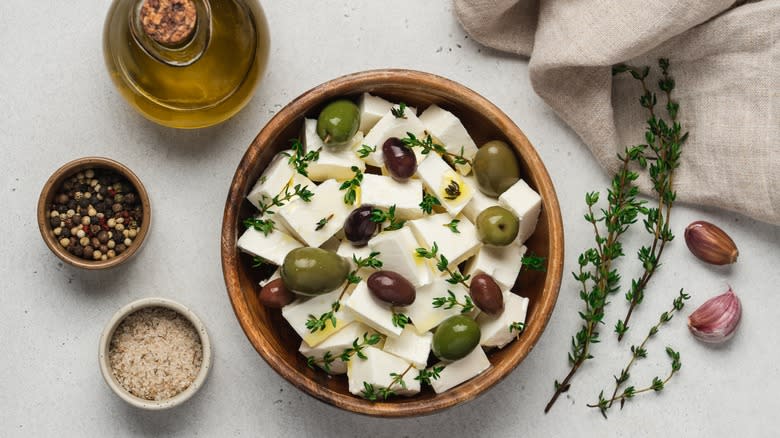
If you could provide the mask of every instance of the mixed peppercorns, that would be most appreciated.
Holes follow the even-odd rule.
[[[66,248],[69,253],[87,260],[104,261],[116,257],[131,247],[141,228],[143,213],[139,197],[131,183],[124,177],[112,170],[96,168],[81,171],[65,180],[54,197],[49,210],[49,220],[52,231],[62,247]]]

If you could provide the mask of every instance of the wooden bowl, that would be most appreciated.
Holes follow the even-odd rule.
[[[241,326],[254,347],[273,369],[295,386],[316,398],[343,409],[363,414],[387,417],[397,417],[430,414],[475,398],[505,377],[527,356],[542,334],[556,302],[561,280],[564,250],[562,220],[554,188],[544,164],[522,131],[497,107],[475,92],[457,83],[435,75],[407,70],[376,70],[347,75],[313,88],[294,100],[273,117],[254,140],[240,162],[230,188],[224,213],[221,244],[223,271],[229,297]],[[403,101],[421,111],[434,102],[459,117],[478,145],[490,140],[503,140],[514,147],[520,159],[523,178],[532,187],[539,192],[543,200],[543,207],[536,232],[526,244],[531,252],[547,258],[547,273],[522,271],[513,289],[530,299],[526,329],[520,338],[503,349],[489,352],[492,367],[478,377],[439,395],[427,388],[417,396],[410,398],[400,397],[381,402],[371,402],[349,393],[346,377],[329,377],[324,371],[308,369],[305,358],[298,352],[300,339],[282,317],[280,311],[263,307],[258,301],[259,281],[265,273],[251,268],[251,257],[241,254],[236,245],[243,219],[250,216],[254,209],[245,198],[251,188],[276,153],[289,147],[288,139],[298,137],[305,117],[315,117],[324,104],[336,98],[345,96],[355,98],[365,91],[393,101]]]
[[[37,215],[39,230],[46,244],[53,253],[66,263],[84,269],[93,270],[108,269],[122,264],[139,251],[148,233],[151,223],[151,208],[149,198],[145,188],[138,177],[126,166],[116,161],[107,158],[97,157],[85,157],[67,163],[54,172],[45,184],[40,194],[37,209]],[[49,207],[62,184],[66,179],[81,171],[90,168],[109,169],[125,177],[134,187],[139,197],[143,212],[142,223],[138,233],[131,246],[124,252],[111,259],[103,261],[91,261],[73,255],[60,245],[49,223]]]

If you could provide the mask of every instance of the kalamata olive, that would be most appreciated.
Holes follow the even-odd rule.
[[[377,299],[394,305],[403,306],[411,305],[415,301],[416,291],[412,283],[399,274],[393,271],[381,270],[370,275],[367,281],[368,288]]]
[[[482,211],[478,216],[476,220],[477,235],[478,239],[487,245],[500,246],[505,246],[511,244],[517,236],[519,229],[519,220],[512,212],[500,206],[492,206]]]
[[[511,148],[504,141],[490,141],[478,149],[473,161],[473,168],[478,187],[485,195],[496,198],[519,180],[520,176],[520,171],[518,162]]]
[[[281,268],[280,274],[286,287],[293,292],[303,295],[320,295],[332,291],[344,283],[351,267],[349,262],[344,258],[333,252],[314,247],[302,247],[290,251],[285,258]]]
[[[344,227],[345,237],[355,246],[365,246],[370,239],[374,236],[378,228],[379,224],[370,220],[371,212],[374,207],[371,205],[364,205],[351,212],[345,221]]]
[[[489,315],[499,315],[504,309],[503,295],[499,286],[492,277],[483,273],[473,276],[470,283],[469,292],[471,297],[478,308]]]
[[[277,278],[267,283],[261,290],[258,297],[261,304],[266,307],[273,308],[281,308],[293,301],[294,297],[292,293],[287,288],[281,278]]]
[[[391,137],[383,144],[382,149],[385,165],[392,178],[401,182],[408,180],[416,172],[417,166],[417,159],[412,149],[403,143],[401,139],[395,137]]]
[[[330,103],[319,113],[316,130],[318,135],[326,145],[336,147],[344,145],[348,141],[356,134],[360,124],[360,110],[354,103],[348,100],[342,99]]]
[[[447,319],[439,325],[434,333],[432,344],[432,349],[434,353],[438,358],[446,360],[457,360],[466,356],[478,346],[480,341],[481,333],[479,326],[475,321],[468,317],[463,315],[456,315]]]

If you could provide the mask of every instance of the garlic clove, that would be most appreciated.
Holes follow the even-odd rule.
[[[727,233],[720,228],[713,224],[705,221],[696,221],[687,226],[684,234],[686,243],[690,251],[698,258],[705,262],[717,265],[721,265],[730,264],[736,262],[739,252],[734,242]]]
[[[721,343],[726,341],[732,337],[741,319],[741,302],[730,287],[727,292],[708,300],[704,303],[691,314],[688,319],[688,327],[691,332],[698,340],[708,343]]]

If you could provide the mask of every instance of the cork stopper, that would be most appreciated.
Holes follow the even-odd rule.
[[[197,11],[193,0],[145,0],[141,8],[140,15],[143,31],[151,38],[158,43],[167,46],[176,46],[187,42],[192,36],[196,27]]]

